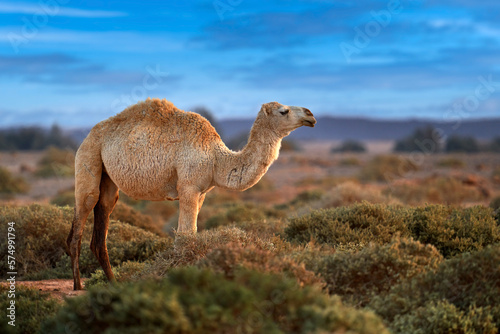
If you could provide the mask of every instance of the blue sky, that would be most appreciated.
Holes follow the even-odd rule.
[[[443,120],[500,117],[500,1],[470,0],[388,0],[329,1],[323,0],[283,1],[216,0],[175,2],[163,1],[94,1],[60,0],[22,1],[7,0],[0,3],[0,127],[16,125],[49,125],[55,123],[71,127],[88,126],[115,114],[128,105],[150,96],[169,99],[181,109],[189,110],[197,106],[205,106],[218,118],[253,118],[262,103],[272,101],[307,107],[317,115],[358,116],[373,118],[429,118]]]

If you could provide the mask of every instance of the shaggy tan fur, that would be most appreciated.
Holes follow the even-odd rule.
[[[227,148],[211,124],[200,115],[180,110],[167,100],[147,99],[96,125],[91,131],[78,150],[75,163],[75,215],[67,243],[72,262],[75,290],[81,288],[78,264],[83,226],[92,208],[95,218],[91,249],[98,259],[109,280],[113,280],[106,244],[109,216],[117,201],[119,189],[133,198],[158,201],[163,200],[180,200],[178,232],[195,233],[197,217],[207,192],[215,186],[237,190],[245,190],[258,182],[278,155],[282,139],[295,129],[303,125],[312,127],[316,122],[311,112],[306,108],[285,106],[273,101],[263,105],[251,130],[248,143],[241,152],[233,152]]]

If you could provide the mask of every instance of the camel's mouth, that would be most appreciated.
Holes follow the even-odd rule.
[[[304,119],[302,120],[302,124],[303,126],[314,127],[316,123],[316,121],[313,117],[313,119]]]

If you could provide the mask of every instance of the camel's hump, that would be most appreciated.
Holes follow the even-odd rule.
[[[177,108],[173,103],[165,99],[149,98],[144,101],[139,102],[136,104],[128,107],[120,113],[113,117],[108,119],[107,123],[117,125],[129,124],[135,126],[142,124],[144,129],[173,127],[185,134],[185,135],[198,137],[200,136],[214,139],[214,137],[220,140],[220,137],[214,128],[207,119],[196,113],[191,112],[187,112]]]

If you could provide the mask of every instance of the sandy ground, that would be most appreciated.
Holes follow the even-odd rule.
[[[19,285],[37,289],[40,291],[48,293],[54,298],[60,301],[63,301],[65,297],[72,297],[81,295],[85,293],[85,290],[75,291],[73,289],[73,279],[50,279],[52,280],[32,281],[17,281],[16,283],[19,287]],[[8,283],[4,282],[0,282],[1,285],[7,285]]]

